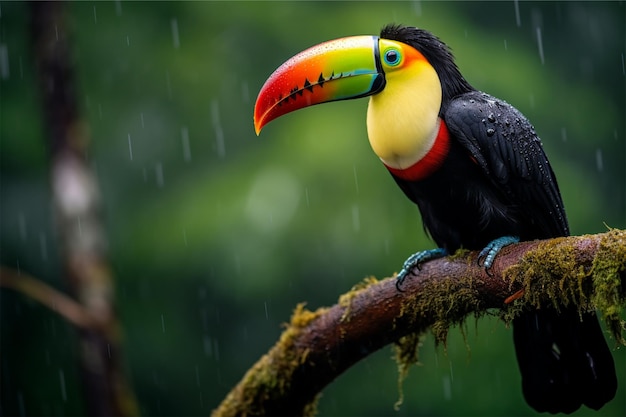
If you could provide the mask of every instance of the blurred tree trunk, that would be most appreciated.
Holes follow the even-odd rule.
[[[76,299],[95,326],[78,328],[79,340],[80,365],[87,414],[94,416],[131,415],[139,414],[136,401],[124,373],[120,345],[120,328],[115,315],[113,279],[106,256],[107,244],[100,217],[100,196],[98,186],[88,162],[87,153],[90,138],[87,124],[80,118],[74,70],[75,65],[70,49],[68,22],[65,15],[65,2],[35,2],[31,4],[32,19],[31,24],[33,51],[38,73],[45,126],[50,155],[51,181],[55,212],[67,283]]]

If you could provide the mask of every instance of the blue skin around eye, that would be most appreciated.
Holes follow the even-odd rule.
[[[384,58],[386,64],[391,65],[395,65],[399,63],[400,59],[400,55],[398,51],[394,50],[390,50],[385,53]]]

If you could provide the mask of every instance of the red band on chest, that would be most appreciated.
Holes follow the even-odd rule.
[[[416,181],[427,177],[440,167],[448,153],[450,145],[449,138],[449,132],[443,118],[440,122],[439,130],[432,147],[424,157],[408,168],[402,169],[393,168],[385,165],[390,172],[394,175],[405,180]]]

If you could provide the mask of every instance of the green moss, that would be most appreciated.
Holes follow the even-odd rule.
[[[341,318],[342,321],[349,319],[351,311],[351,307],[352,301],[360,292],[370,286],[375,284],[379,282],[375,277],[371,276],[365,278],[360,282],[354,285],[348,292],[341,295],[338,301],[339,305],[345,308],[344,312]]]
[[[419,348],[422,344],[422,336],[417,333],[412,333],[398,340],[394,345],[395,355],[395,359],[398,365],[398,385],[399,397],[394,405],[394,409],[398,411],[403,402],[404,397],[403,392],[403,383],[407,376],[411,365],[419,363]]]
[[[448,260],[453,261],[455,261],[459,259],[466,259],[468,263],[471,262],[471,257],[468,256],[471,251],[468,250],[463,248],[459,248],[453,255],[448,256]]]
[[[255,364],[246,374],[243,379],[238,385],[242,389],[232,391],[213,414],[217,416],[254,415],[267,415],[268,411],[258,408],[258,404],[265,404],[267,400],[273,397],[279,398],[284,397],[284,392],[289,389],[292,372],[306,360],[307,352],[300,355],[293,345],[302,329],[326,311],[326,309],[318,309],[315,313],[305,309],[303,302],[296,307],[290,323],[274,347]],[[301,415],[306,416],[316,415],[319,394],[309,403],[304,405]]]
[[[592,272],[595,293],[592,298],[593,303],[603,315],[608,328],[619,343],[626,345],[624,334],[626,330],[626,321],[619,317],[626,303],[626,232],[615,229],[611,229],[601,241],[597,254],[593,261]]]
[[[474,288],[472,279],[451,279],[444,278],[437,280],[432,280],[425,285],[420,293],[414,294],[406,294],[413,299],[407,299],[400,316],[407,318],[415,317],[415,321],[424,323],[424,317],[432,318],[432,324],[429,329],[416,327],[415,332],[407,335],[398,340],[394,345],[395,357],[398,367],[399,374],[398,378],[399,398],[394,406],[397,410],[403,401],[403,393],[402,386],[411,366],[419,363],[419,350],[426,331],[430,330],[435,340],[436,345],[443,345],[445,351],[447,339],[450,328],[460,324],[463,337],[467,336],[463,326],[469,312],[473,311],[476,318],[486,314],[484,302],[479,293]],[[461,250],[451,256],[456,260],[466,257],[471,261],[467,255],[469,251]],[[468,351],[470,346],[466,344]]]
[[[550,305],[558,310],[563,307],[576,306],[581,312],[599,309],[613,335],[621,344],[626,344],[626,340],[623,335],[626,325],[620,315],[626,303],[626,294],[624,286],[626,266],[626,231],[613,229],[601,236],[597,251],[592,259],[582,258],[581,252],[576,250],[576,245],[585,245],[590,236],[581,236],[572,244],[572,238],[555,239],[541,244],[534,250],[527,253],[519,263],[507,269],[503,275],[513,283],[522,283],[525,295],[504,310],[502,316],[506,321],[510,321],[523,310]]]

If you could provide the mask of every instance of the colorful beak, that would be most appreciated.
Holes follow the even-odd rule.
[[[316,104],[368,96],[381,91],[385,85],[385,79],[378,52],[379,40],[378,36],[355,36],[330,41],[314,46],[294,56],[278,68],[265,83],[260,91],[255,105],[254,118],[255,129],[258,136],[263,127],[272,120],[293,111]]]

